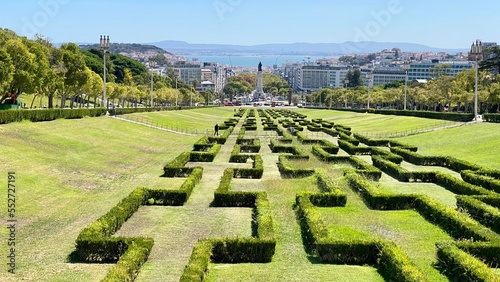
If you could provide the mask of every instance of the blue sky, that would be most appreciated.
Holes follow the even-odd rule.
[[[101,34],[109,35],[112,42],[147,43],[165,40],[178,40],[193,43],[211,43],[253,45],[257,44],[306,42],[315,43],[339,43],[350,41],[409,42],[444,48],[468,48],[475,39],[500,42],[499,23],[500,0],[471,1],[459,0],[454,1],[426,0],[298,0],[177,0],[142,0],[1,0],[2,8],[0,12],[0,27],[10,29],[21,35],[31,37],[35,33],[42,34],[53,42],[97,42]]]

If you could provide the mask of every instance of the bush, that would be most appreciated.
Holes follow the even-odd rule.
[[[340,141],[341,140],[346,141],[350,143],[355,146],[358,146],[360,142],[360,141],[355,138],[352,137],[348,134],[342,133],[344,132],[339,132]]]
[[[326,127],[322,127],[322,131],[329,135],[333,137],[338,137],[339,133],[337,130],[330,128]]]
[[[365,144],[368,146],[381,146],[388,147],[389,145],[389,140],[376,140],[370,139],[366,137],[356,133],[353,134],[353,135],[356,139]]]
[[[190,158],[190,152],[183,152],[177,157],[172,161],[165,165],[164,170],[164,177],[185,177],[191,173],[193,169],[191,168],[185,168],[184,166],[189,162]]]
[[[222,145],[218,144],[214,144],[210,149],[208,152],[191,151],[190,154],[190,161],[193,162],[213,162],[213,161],[220,150]]]
[[[494,192],[500,193],[500,180],[498,180],[494,178],[487,175],[482,175],[484,174],[480,171],[463,170],[460,172],[463,180],[472,184],[476,185],[481,186],[489,190],[496,191]]]
[[[57,119],[71,119],[82,118],[86,116],[93,117],[102,116],[106,114],[106,108],[98,108],[92,109],[82,108],[80,109],[49,109],[29,110],[25,109],[15,110],[4,110],[0,111],[0,124],[5,124],[14,122],[18,122],[24,120],[28,120],[32,122],[51,121]]]
[[[371,147],[359,147],[347,141],[341,139],[339,140],[338,141],[339,147],[351,155],[367,155],[371,154]]]
[[[452,281],[500,281],[500,276],[495,274],[483,263],[471,255],[461,250],[451,242],[437,244],[438,267],[441,271],[444,274]]]
[[[262,157],[259,155],[255,155],[253,156],[249,156],[253,161],[253,163],[252,168],[240,168],[234,169],[234,177],[239,178],[243,178],[258,179],[262,178],[263,170],[264,170]]]
[[[486,113],[484,114],[483,115],[483,119],[488,122],[500,123],[500,114],[496,114]]]
[[[280,155],[279,157],[278,168],[280,172],[283,177],[292,178],[296,178],[307,177],[313,175],[315,171],[314,169],[297,169],[293,168],[289,162],[289,157],[294,157],[292,156]]]
[[[408,209],[414,207],[415,196],[411,195],[384,193],[380,192],[379,189],[366,179],[357,173],[352,171],[348,171],[345,175],[347,181],[352,190],[360,194],[367,205],[369,207],[372,209],[385,210],[395,210]]]
[[[478,221],[485,226],[489,227],[494,231],[500,234],[500,209],[485,203],[485,199],[490,199],[496,201],[500,201],[500,196],[478,196],[474,197],[466,196],[457,196],[457,208],[464,210],[468,214],[474,219]]]
[[[371,155],[374,156],[374,155],[379,156],[387,160],[396,164],[401,164],[403,160],[403,157],[400,156],[389,151],[384,150],[379,148],[373,147],[371,147]]]
[[[415,208],[425,219],[439,226],[451,236],[458,240],[492,241],[499,241],[499,235],[470,218],[467,214],[459,212],[451,208],[446,206],[435,200],[425,195],[420,195],[416,197]]]
[[[405,161],[418,165],[427,166],[440,166],[448,168],[458,172],[462,170],[479,170],[482,168],[475,164],[452,157],[438,156],[424,156],[412,151],[405,148],[391,147],[391,152],[395,153],[403,157]]]

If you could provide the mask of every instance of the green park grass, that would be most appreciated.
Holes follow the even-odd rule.
[[[192,150],[192,145],[201,137],[178,134],[146,127],[107,117],[100,117],[37,123],[25,122],[0,125],[0,166],[3,176],[0,185],[7,187],[6,173],[13,170],[17,175],[18,223],[17,276],[8,275],[5,263],[0,268],[0,281],[100,281],[110,268],[111,264],[86,264],[69,262],[68,257],[73,250],[76,237],[83,228],[108,211],[138,186],[161,189],[177,189],[183,182],[184,178],[161,178],[163,166],[183,152]],[[177,281],[189,259],[193,245],[199,238],[247,237],[251,235],[251,210],[247,208],[212,208],[210,204],[224,169],[229,166],[228,159],[236,138],[234,134],[223,147],[214,163],[201,164],[204,168],[203,178],[186,204],[181,207],[141,207],[114,236],[150,236],[156,241],[147,263],[141,268],[137,281]],[[314,178],[282,179],[276,165],[278,154],[272,154],[268,146],[268,139],[261,138],[261,154],[264,161],[264,177],[258,180],[233,179],[231,188],[236,191],[264,191],[268,194],[277,242],[276,253],[271,264],[210,264],[207,281],[383,281],[376,268],[368,266],[331,265],[319,263],[304,250],[300,229],[293,207],[297,191],[317,191]],[[351,228],[372,236],[393,240],[431,281],[447,281],[432,265],[435,260],[435,242],[451,239],[443,230],[427,222],[416,211],[370,211],[357,194],[347,187],[340,171],[348,165],[334,165],[322,163],[312,155],[308,161],[291,161],[295,168],[323,168],[348,196],[347,207],[318,208],[333,237],[338,229]],[[500,169],[499,149],[500,133],[498,124],[479,124],[443,130],[397,139],[418,146],[421,154],[438,155],[451,155],[492,168]],[[203,132],[233,116],[233,108],[220,107],[189,110],[134,114],[184,130],[191,129]],[[400,130],[407,122],[412,127],[419,122],[429,124],[437,121],[402,117],[379,120],[380,115],[299,109],[310,118],[323,118],[358,129],[375,132],[381,128]],[[449,206],[455,207],[454,194],[437,185],[422,183],[401,183],[384,174],[379,183],[381,191],[426,194]],[[428,170],[424,168],[403,163],[408,170]],[[7,244],[1,244],[0,255],[7,254]],[[0,228],[0,238],[7,238],[6,228]],[[6,209],[0,209],[0,218],[7,219]],[[304,151],[310,154],[312,146],[303,146]],[[334,138],[322,134],[324,138],[336,143]],[[6,196],[0,203],[6,207]],[[260,124],[257,134],[262,133]],[[293,144],[301,146],[295,139]]]
[[[210,108],[202,108],[190,110],[158,112],[132,114],[126,115],[125,118],[137,119],[160,125],[177,131],[190,132],[195,131],[200,133],[200,134],[213,131],[213,129],[216,123],[221,124],[229,118],[233,117],[234,113],[233,108],[219,107],[212,107]]]
[[[387,115],[360,113],[342,111],[306,109],[301,109],[299,112],[306,115],[310,118],[323,118],[341,125],[347,126],[352,128],[354,132],[362,134],[375,135],[383,135],[407,132],[440,127],[457,124],[457,122],[413,117]]]

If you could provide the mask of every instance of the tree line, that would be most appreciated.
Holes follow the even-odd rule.
[[[454,76],[446,75],[447,64],[442,65],[431,72],[432,78],[426,83],[420,83],[416,81],[409,81],[406,88],[407,109],[416,110],[473,112],[475,87],[475,69],[465,70]],[[321,101],[322,106],[363,108],[367,106],[370,97],[370,107],[377,108],[404,109],[405,81],[397,81],[369,88],[363,85],[363,81],[355,69],[349,77],[347,87],[334,89],[327,88],[312,92],[313,94],[297,95],[293,98],[295,102],[301,99],[318,106]],[[499,66],[491,62],[497,57],[492,57],[481,62],[478,74],[478,108],[480,113],[488,112],[493,113],[500,111],[500,76],[496,75]]]
[[[0,94],[17,93],[33,94],[33,102],[36,97],[48,97],[48,108],[63,107],[98,107],[102,105],[104,64],[103,60],[104,52],[98,49],[82,50],[74,43],[69,43],[56,47],[47,39],[40,35],[36,35],[33,40],[19,36],[13,31],[6,29],[0,29]],[[145,66],[140,62],[118,54],[106,54],[107,82],[106,86],[108,102],[123,106],[135,106],[141,104],[150,106],[150,86],[151,74]],[[173,79],[173,73],[170,69],[171,75],[166,77],[158,74],[153,74],[154,91],[153,93],[155,106],[166,105],[173,105],[176,101],[180,105],[187,105],[198,102],[209,101],[214,95],[209,91],[200,93],[195,90],[197,84],[187,85],[180,80]]]

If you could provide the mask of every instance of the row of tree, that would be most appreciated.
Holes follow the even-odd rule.
[[[448,76],[442,73],[427,83],[409,82],[406,91],[407,109],[442,111],[450,111],[473,112],[475,85],[475,69],[460,72],[457,76]],[[361,86],[333,89],[324,89],[314,92],[310,95],[296,96],[294,102],[302,98],[310,103],[317,104],[321,102],[322,106],[363,108],[367,106],[369,98],[371,107],[377,107],[399,109],[404,109],[405,91],[405,81],[395,81],[390,83],[373,87],[369,89],[365,86]],[[498,112],[500,105],[500,77],[492,75],[490,71],[479,71],[478,78],[478,101],[480,112]]]
[[[227,82],[222,92],[232,101],[235,95],[247,94],[251,92],[256,89],[257,81],[257,75],[253,73],[241,73],[237,75],[229,77]],[[263,73],[263,91],[274,96],[287,96],[290,92],[291,88],[286,81],[277,75],[270,73]]]
[[[0,29],[0,93],[19,93],[34,94],[33,99],[42,96],[48,98],[48,107],[75,107],[88,106],[92,103],[95,107],[102,105],[104,64],[103,59],[104,53],[98,49],[80,50],[77,45],[72,43],[64,44],[57,48],[42,36],[38,35],[32,40],[22,37],[7,29]],[[137,61],[118,54],[107,54],[107,97],[113,104],[125,105],[150,104],[150,85],[151,75],[143,64]],[[180,105],[186,105],[197,102],[208,101],[214,97],[211,91],[199,93],[195,90],[196,85],[186,85],[180,80],[153,74],[154,86],[154,97],[155,105],[171,105],[176,102]]]

